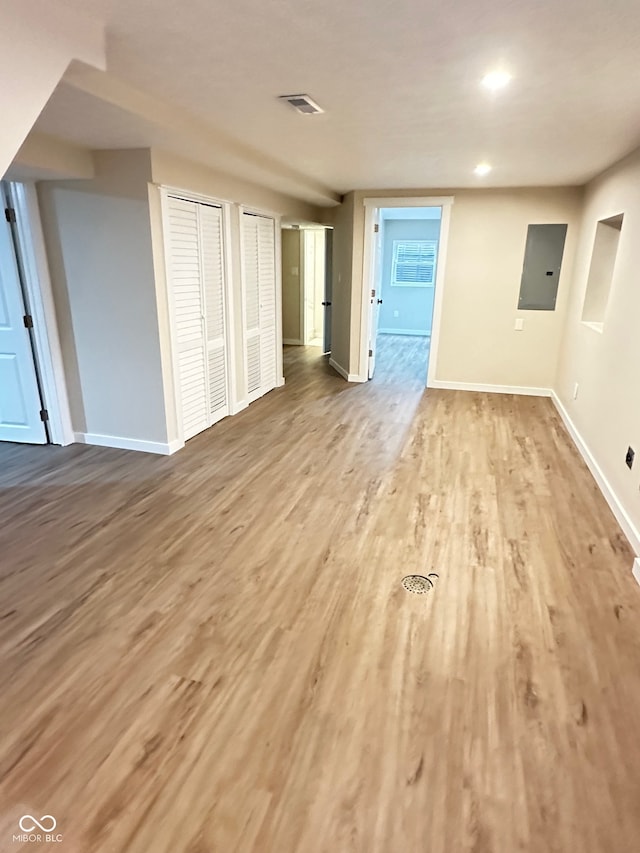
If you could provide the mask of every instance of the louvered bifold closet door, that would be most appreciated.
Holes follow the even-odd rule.
[[[242,215],[243,227],[243,268],[245,299],[245,341],[247,368],[247,382],[249,397],[255,396],[260,389],[261,384],[260,353],[260,298],[258,256],[258,217],[246,213]]]
[[[174,334],[177,353],[177,367],[182,413],[183,432],[185,441],[206,428],[210,424],[207,382],[207,359],[204,326],[204,313],[198,207],[196,203],[170,197],[168,201],[169,239],[168,256],[173,300]]]
[[[277,342],[276,311],[275,230],[274,219],[243,212],[243,244],[245,308],[245,339],[249,401],[255,399],[276,386]]]
[[[276,280],[275,257],[275,223],[273,219],[258,216],[258,258],[260,310],[260,345],[261,389],[263,394],[276,387],[277,342],[276,319]]]
[[[228,373],[228,363],[226,339],[223,245],[222,208],[201,204],[199,208],[200,218],[201,250],[205,303],[205,314],[209,407],[209,422],[214,423],[229,414],[227,381]]]

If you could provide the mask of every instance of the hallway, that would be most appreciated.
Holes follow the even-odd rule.
[[[634,720],[640,700],[640,592],[631,574],[632,553],[548,399],[424,390],[414,376],[403,382],[382,356],[374,382],[356,386],[345,383],[312,348],[288,347],[285,351],[286,383],[240,414],[197,436],[172,458],[74,444],[67,448],[0,445],[0,647],[2,654],[0,713],[1,850],[23,814],[55,815],[66,853],[571,853],[633,853],[640,833],[640,734]],[[400,585],[404,574],[439,574],[431,593],[411,596]]]

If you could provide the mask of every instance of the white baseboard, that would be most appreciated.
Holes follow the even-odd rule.
[[[552,400],[566,428],[593,476],[622,530],[637,555],[640,553],[640,533],[626,511],[603,472],[600,466],[570,417],[567,411],[556,393],[552,392]],[[640,584],[640,563],[636,558],[633,569],[634,575]]]
[[[330,356],[329,361],[330,366],[343,378],[348,382],[352,382],[359,383],[367,381],[367,377],[362,378],[357,374],[350,374]]]
[[[164,455],[170,455],[181,449],[184,445],[181,441],[177,440],[167,443],[152,442],[143,440],[115,436],[74,432],[75,443],[139,451]]]
[[[281,387],[285,385],[285,378],[282,376],[277,380],[276,387]]]
[[[435,379],[429,385],[429,387],[450,390],[457,390],[518,395],[548,397],[552,396],[552,392],[550,388],[520,386],[498,385],[441,380]]]
[[[640,584],[640,558],[636,557],[633,564],[632,573],[637,582]]]
[[[431,336],[431,330],[392,329],[394,328],[378,328],[378,334],[399,335],[429,337]]]
[[[283,345],[303,345],[303,342],[299,339],[294,339],[284,338],[282,342],[283,342]]]
[[[330,356],[329,361],[330,366],[343,378],[348,381],[348,372],[331,357]]]

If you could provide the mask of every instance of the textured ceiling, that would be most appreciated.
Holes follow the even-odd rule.
[[[472,169],[481,159],[495,167],[482,186],[580,184],[640,143],[640,3],[634,0],[447,0],[372,0],[368,3],[307,0],[195,0],[177,5],[167,0],[58,0],[107,22],[109,71],[134,86],[189,111],[223,132],[339,192],[357,188],[459,187],[479,185]],[[157,144],[158,127],[100,105],[75,109],[53,98],[37,129],[100,147]],[[276,100],[276,95],[306,92],[327,111],[322,115],[305,118]],[[483,74],[499,64],[513,72],[513,83],[499,95],[489,94],[478,85]]]

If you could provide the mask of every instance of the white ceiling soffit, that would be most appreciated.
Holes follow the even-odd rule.
[[[110,149],[157,146],[242,178],[321,205],[336,205],[339,200],[338,194],[314,179],[300,173],[283,162],[264,153],[251,144],[239,142],[183,109],[139,90],[112,75],[97,71],[80,63],[73,63],[42,112],[34,127],[35,132],[56,137],[93,149]]]
[[[248,145],[268,161],[341,193],[350,189],[581,184],[640,143],[640,4],[635,0],[484,0],[407,0],[346,3],[342,0],[279,0],[278,4],[255,0],[191,0],[178,8],[171,0],[57,0],[64,7],[80,9],[107,23],[109,73],[150,94],[174,104],[240,145]],[[300,116],[277,100],[278,94],[305,91],[327,111],[316,116]],[[502,92],[492,94],[479,85],[483,74],[497,67],[508,68],[514,78]],[[64,130],[77,135],[91,132],[91,120],[79,109]],[[494,170],[480,181],[472,172],[475,164],[490,162]]]

